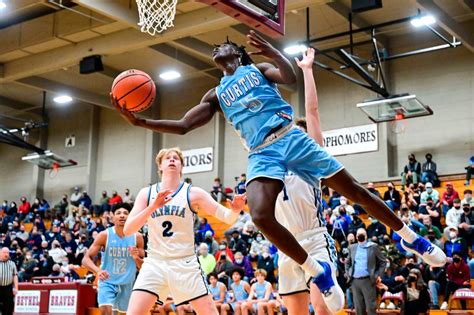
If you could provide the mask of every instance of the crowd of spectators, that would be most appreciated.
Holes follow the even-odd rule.
[[[474,202],[471,189],[466,189],[460,194],[451,183],[447,183],[446,188],[435,190],[433,184],[438,178],[431,154],[427,154],[425,162],[421,165],[412,156],[404,171],[403,189],[399,191],[391,181],[384,189],[376,189],[373,183],[366,185],[369,191],[380,198],[413,230],[442,248],[450,259],[446,266],[438,268],[429,267],[401,247],[400,236],[387,228],[375,218],[367,217],[361,205],[353,204],[335,191],[324,190],[323,213],[329,232],[337,242],[338,254],[338,282],[346,292],[348,308],[355,308],[365,293],[354,287],[354,273],[371,272],[351,269],[350,261],[356,245],[366,248],[377,247],[377,257],[383,257],[382,263],[376,262],[375,267],[383,270],[375,275],[373,288],[380,297],[385,292],[403,292],[404,299],[403,308],[423,312],[429,309],[446,308],[448,299],[457,288],[470,287],[470,279],[474,277],[474,260],[472,256],[474,225]],[[75,271],[97,234],[112,225],[110,211],[114,204],[124,202],[132,204],[135,200],[127,188],[122,195],[113,190],[110,196],[107,191],[103,191],[97,203],[93,203],[87,192],[75,187],[70,197],[66,194],[52,207],[44,198],[37,198],[31,203],[24,195],[19,202],[4,200],[0,208],[0,247],[10,247],[10,256],[18,268],[20,281],[27,281],[36,276],[65,276],[75,280],[79,277]],[[226,301],[230,301],[236,281],[243,284],[248,295],[253,284],[267,282],[271,288],[276,288],[278,273],[278,250],[255,227],[248,212],[242,210],[236,223],[226,230],[222,239],[216,239],[214,229],[205,217],[197,217],[194,225],[196,248],[201,266],[211,285],[217,286],[225,292],[225,299],[221,301],[221,313],[226,314]],[[225,188],[217,177],[210,193],[219,201],[245,192],[245,173],[236,179],[235,190]],[[267,299],[268,304],[260,305],[269,313],[284,309],[283,302],[274,291]],[[396,307],[391,301],[384,302],[378,306],[384,308]],[[241,302],[242,308],[248,308],[247,302]]]

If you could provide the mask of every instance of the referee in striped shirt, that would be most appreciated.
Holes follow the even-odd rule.
[[[17,270],[16,266],[10,259],[10,252],[8,247],[2,247],[0,254],[0,294],[2,302],[0,309],[2,315],[12,315],[14,310],[14,297],[18,290],[18,281]]]

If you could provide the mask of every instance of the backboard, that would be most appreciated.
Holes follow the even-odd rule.
[[[53,169],[57,170],[58,168],[77,165],[77,162],[73,160],[64,158],[59,156],[48,150],[43,153],[45,154],[33,153],[28,154],[22,157],[22,160],[32,163],[44,169],[49,169],[53,170]]]
[[[285,33],[285,0],[204,0],[197,0],[200,2],[210,5],[260,32],[274,38],[282,37]]]
[[[387,98],[371,100],[357,104],[357,107],[364,111],[373,122],[377,123],[425,116],[434,114],[429,106],[424,105],[421,101],[416,98],[416,95],[403,94],[401,95],[397,95]]]

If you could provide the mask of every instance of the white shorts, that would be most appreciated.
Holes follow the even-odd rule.
[[[140,271],[133,288],[134,291],[144,291],[155,295],[160,302],[164,302],[168,296],[172,296],[176,306],[189,302],[209,294],[209,292],[205,276],[200,266],[197,256],[193,255],[185,258],[169,259],[160,259],[156,257],[146,257]]]
[[[334,241],[328,233],[326,228],[322,227],[295,235],[295,237],[299,243],[308,253],[311,257],[317,260],[328,262],[331,267],[333,282],[337,283],[336,275],[337,267],[337,254]],[[279,272],[279,292],[280,296],[295,294],[303,292],[309,292],[309,283],[312,277],[312,276],[304,271],[300,265],[280,251],[279,254],[278,264]]]

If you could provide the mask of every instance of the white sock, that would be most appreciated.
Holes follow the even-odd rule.
[[[403,228],[397,231],[396,231],[405,241],[409,243],[413,243],[418,237],[418,235],[413,231],[405,224],[403,224]]]
[[[301,266],[305,271],[314,276],[316,276],[324,272],[324,268],[314,259],[310,256],[308,255],[307,259],[306,260]]]

